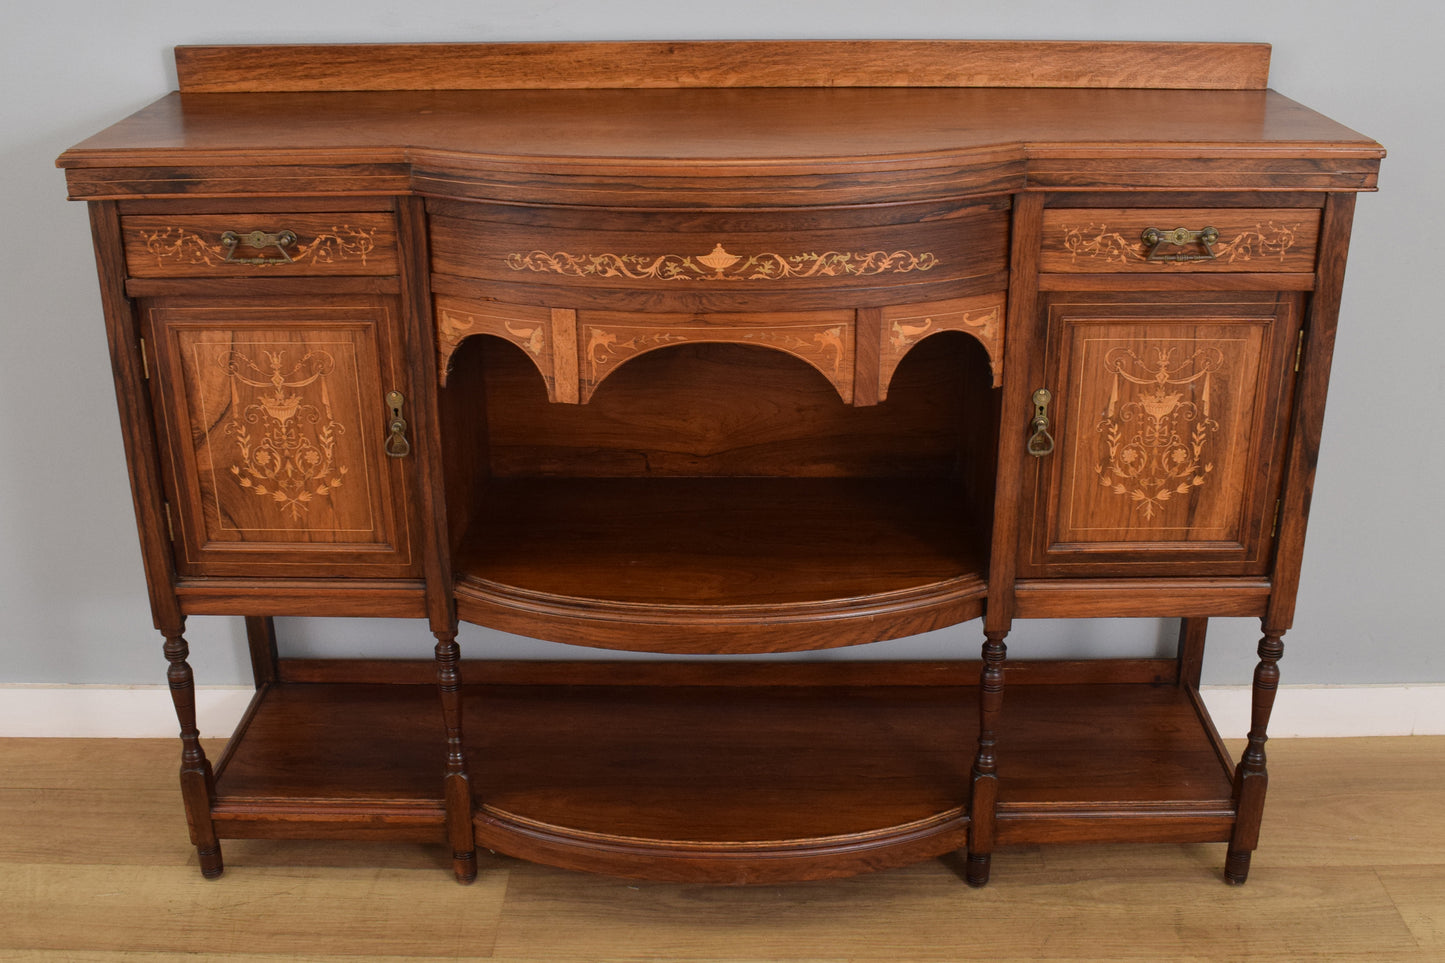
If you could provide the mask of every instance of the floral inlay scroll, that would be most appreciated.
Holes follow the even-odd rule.
[[[699,326],[675,325],[642,326],[585,324],[582,328],[582,360],[585,372],[583,401],[587,400],[598,384],[627,360],[657,348],[686,343],[722,342],[759,345],[781,350],[805,361],[828,378],[846,402],[852,401],[852,341],[848,326],[840,323],[817,322],[804,324],[756,326],[714,324]]]
[[[1104,223],[1065,227],[1061,244],[1074,260],[1097,260],[1109,264],[1143,263],[1149,260],[1147,246],[1140,235],[1112,231]],[[1300,225],[1288,225],[1269,221],[1238,232],[1228,239],[1222,238],[1211,246],[1213,257],[1208,260],[1226,263],[1240,263],[1269,258],[1282,259],[1296,245]],[[1158,263],[1167,264],[1190,263],[1161,259]]]
[[[883,328],[879,356],[880,400],[887,398],[887,386],[904,356],[919,342],[932,335],[949,331],[966,333],[980,342],[988,353],[992,378],[995,388],[1002,383],[1004,302],[1001,294],[946,301],[884,307],[883,312]]]
[[[293,244],[285,249],[285,255],[248,262],[268,264],[331,264],[356,260],[364,265],[376,247],[376,230],[341,224],[315,234],[309,241]],[[171,264],[217,266],[231,261],[235,246],[228,247],[219,236],[209,237],[186,229],[173,227],[159,230],[141,230],[139,236],[146,252],[155,258],[158,267]]]
[[[472,335],[485,334],[499,337],[516,345],[524,351],[538,368],[547,385],[549,398],[553,398],[555,377],[554,366],[553,335],[549,310],[510,305],[484,305],[439,298],[437,309],[438,349],[438,368],[441,385],[446,386],[452,357],[463,340]]]
[[[1113,377],[1108,403],[1096,428],[1100,437],[1099,460],[1094,469],[1101,485],[1132,501],[1145,519],[1152,519],[1169,499],[1189,494],[1206,483],[1215,466],[1209,455],[1211,440],[1220,426],[1211,413],[1211,382],[1224,367],[1224,356],[1217,348],[1203,347],[1186,356],[1180,348],[1153,347],[1142,357],[1132,349],[1120,347],[1106,353],[1103,366]]]
[[[225,435],[234,442],[237,458],[228,470],[243,489],[274,503],[295,522],[300,520],[314,500],[328,497],[342,485],[349,468],[336,462],[337,439],[346,429],[334,419],[326,378],[334,369],[333,357],[325,351],[300,349],[301,356],[292,361],[285,350],[263,351],[259,362],[241,351],[231,350],[217,360],[229,377],[231,419],[225,426]],[[260,389],[259,393],[244,390],[248,388]]]
[[[792,254],[762,253],[745,256],[730,254],[720,243],[707,255],[589,253],[577,254],[536,250],[509,254],[505,259],[509,269],[581,278],[668,281],[763,281],[825,277],[859,277],[891,273],[926,272],[942,263],[933,252],[888,251],[854,252],[827,251]]]

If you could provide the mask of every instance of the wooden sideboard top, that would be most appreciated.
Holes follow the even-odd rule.
[[[475,181],[480,173],[526,173],[575,177],[738,177],[836,175],[914,171],[942,181],[922,193],[937,196],[1042,189],[1238,189],[1371,190],[1382,149],[1377,143],[1275,92],[1262,89],[1162,89],[1105,85],[1130,78],[1099,75],[1080,87],[861,86],[656,87],[641,83],[633,88],[317,90],[175,92],[64,153],[57,164],[70,170],[71,195],[80,198],[256,193],[213,177],[127,178],[124,169],[182,166],[196,169],[392,165],[360,181],[341,179],[285,191],[272,182],[261,192],[392,193],[415,190],[466,197],[495,197]],[[369,51],[391,64],[401,48],[363,46],[326,48],[239,48],[243,66],[264,50],[279,51],[279,73],[302,71],[297,50],[322,59],[318,75],[346,88],[337,58],[363,58],[351,68],[363,74]],[[221,58],[220,76],[234,77],[241,69],[209,48],[181,49],[182,76],[190,89],[208,89],[196,61]],[[1258,65],[1246,57],[1239,68],[1262,83]],[[920,81],[940,83],[935,61]],[[820,44],[797,44],[798,55],[807,58]],[[838,79],[826,73],[810,75],[804,58],[801,78]],[[596,56],[583,59],[583,75],[596,68]],[[714,56],[747,45],[719,44]]]

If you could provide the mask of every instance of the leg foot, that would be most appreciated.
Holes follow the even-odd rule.
[[[459,884],[469,884],[475,881],[478,871],[475,851],[465,853],[453,853],[453,867],[456,880]]]
[[[1251,861],[1252,853],[1248,851],[1238,851],[1230,850],[1227,856],[1224,873],[1224,880],[1231,885],[1243,885],[1247,880]]]
[[[966,872],[965,878],[968,885],[977,888],[987,885],[990,877],[991,861],[991,854],[985,853],[981,854],[969,853],[967,857]]]
[[[207,879],[215,879],[221,877],[224,871],[224,865],[219,845],[213,848],[205,849],[198,847],[197,852],[202,876]]]

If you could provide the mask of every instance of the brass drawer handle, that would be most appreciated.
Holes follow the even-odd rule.
[[[411,447],[405,435],[407,425],[402,412],[405,397],[399,392],[394,390],[387,393],[385,401],[388,409],[388,432],[384,446],[386,454],[393,458],[402,458],[409,454]]]
[[[1039,459],[1053,452],[1055,445],[1054,439],[1048,430],[1050,425],[1046,409],[1052,398],[1051,392],[1044,388],[1039,388],[1033,394],[1034,414],[1031,424],[1034,431],[1027,444],[1027,453]]]
[[[257,265],[292,263],[294,260],[285,249],[297,243],[297,236],[292,230],[283,230],[274,234],[256,230],[243,235],[228,230],[221,235],[220,240],[224,255],[224,262]],[[247,247],[257,250],[264,250],[274,247],[280,252],[280,257],[236,257],[235,253],[243,241]]]
[[[1199,230],[1191,230],[1181,227],[1168,232],[1152,227],[1146,228],[1142,233],[1146,261],[1167,262],[1187,262],[1213,260],[1218,256],[1213,247],[1219,241],[1219,231],[1213,227],[1207,226]],[[1161,254],[1161,247],[1181,248],[1190,244],[1198,244],[1204,251],[1186,251],[1169,254]]]

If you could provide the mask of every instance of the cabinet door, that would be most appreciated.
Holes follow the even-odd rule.
[[[395,303],[389,298],[354,296],[317,302],[253,300],[221,303],[199,299],[163,299],[147,303],[153,384],[167,470],[172,530],[181,575],[348,576],[391,577],[417,574],[407,507],[411,457],[388,454],[389,392],[410,393],[399,365]]]
[[[1047,337],[1044,384],[1053,394],[1047,412],[1056,447],[1038,460],[1022,575],[1246,575],[1266,571],[1283,441],[1287,426],[1301,304],[1300,294],[1214,293],[1054,294],[1043,299]]]

